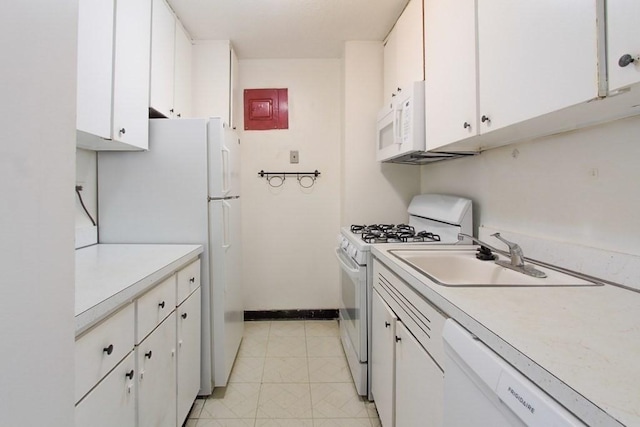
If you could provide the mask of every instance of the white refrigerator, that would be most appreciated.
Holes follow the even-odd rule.
[[[100,243],[141,243],[200,244],[204,246],[201,265],[202,307],[202,338],[201,395],[209,395],[214,387],[225,386],[240,345],[244,328],[244,311],[242,289],[240,238],[240,201],[239,182],[240,156],[239,137],[219,118],[205,119],[156,119],[150,121],[149,150],[144,152],[98,152],[98,230]]]

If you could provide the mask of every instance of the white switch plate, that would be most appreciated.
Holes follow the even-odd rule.
[[[290,162],[291,164],[295,164],[299,163],[299,153],[297,150],[294,150],[290,151]]]

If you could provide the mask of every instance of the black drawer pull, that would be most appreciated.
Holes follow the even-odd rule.
[[[129,380],[133,379],[134,374],[134,370],[129,371],[131,372],[125,373],[125,375]]]
[[[195,277],[191,277],[189,280],[190,283],[195,283]]]
[[[144,356],[149,359],[153,358],[152,357],[152,351],[150,350],[149,352],[145,353],[145,355]]]
[[[401,337],[397,336],[395,338],[396,343],[397,342],[401,341]]]
[[[386,328],[390,327],[390,323],[385,321],[385,328]]]
[[[114,346],[112,345],[114,344],[111,344],[107,347],[103,348],[103,352],[105,352],[108,354],[106,355],[111,355],[113,351]]]
[[[165,306],[165,301],[163,301],[157,305],[159,306],[159,307],[163,309]]]
[[[187,314],[186,312],[181,315],[182,319],[186,319],[187,318]]]

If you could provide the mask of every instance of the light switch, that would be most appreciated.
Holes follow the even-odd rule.
[[[294,150],[290,151],[290,162],[291,164],[295,164],[299,163],[299,153],[297,150]]]

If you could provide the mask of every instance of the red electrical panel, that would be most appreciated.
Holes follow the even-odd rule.
[[[244,90],[244,130],[259,130],[288,129],[288,89],[248,89]]]

